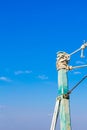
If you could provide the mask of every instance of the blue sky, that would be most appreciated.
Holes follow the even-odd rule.
[[[85,0],[81,1],[75,0],[71,1],[67,0],[67,1],[62,0],[62,1],[57,0],[53,1],[45,0],[36,0],[38,1],[32,0],[33,1],[25,0],[12,0],[14,1],[8,0],[8,1],[4,0],[0,2],[0,129],[3,130],[47,130],[50,128],[52,115],[54,107],[56,97],[58,94],[57,80],[56,61],[56,51],[64,51],[70,53],[79,48],[83,44],[83,40],[87,40],[87,3]],[[86,95],[87,90],[86,86],[87,80],[85,80],[71,95],[70,101],[71,109],[71,113],[72,129],[80,130],[84,129],[85,130],[87,129],[87,124],[86,122],[87,118],[86,114],[87,106],[86,102],[87,94]],[[73,70],[69,72],[69,88],[71,88],[86,74],[87,68],[79,69]],[[80,52],[72,56],[70,61],[70,65],[74,66],[75,65],[81,65],[87,63],[87,50],[85,50],[85,58],[83,59],[80,58]]]

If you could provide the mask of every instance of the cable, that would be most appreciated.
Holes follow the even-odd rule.
[[[70,54],[69,53],[70,56],[76,53],[82,49],[80,48],[78,49]]]
[[[74,89],[77,88],[77,87],[81,82],[87,78],[87,75],[83,77],[72,89],[68,91],[67,95],[68,93],[68,95],[71,94]]]
[[[87,65],[82,65],[80,66],[76,66],[72,67],[72,69],[81,68],[87,67]]]

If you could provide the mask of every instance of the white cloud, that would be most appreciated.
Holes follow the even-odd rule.
[[[39,75],[38,78],[42,80],[47,80],[49,78],[47,76],[43,75]]]
[[[82,73],[78,71],[75,71],[74,73],[75,75],[80,74]]]
[[[28,70],[22,71],[23,70],[19,70],[14,72],[16,76],[17,75],[24,74],[29,74],[33,72]]]
[[[13,81],[8,78],[3,76],[1,78],[0,76],[0,80],[2,81],[9,82]]]
[[[26,70],[25,73],[27,74],[32,73],[32,71]]]
[[[76,64],[86,64],[82,61],[76,61]]]

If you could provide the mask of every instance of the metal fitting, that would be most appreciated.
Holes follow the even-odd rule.
[[[87,42],[85,43],[81,46],[81,49],[85,49],[87,46]]]
[[[65,99],[69,99],[69,94],[64,94],[63,97]]]
[[[84,58],[84,50],[87,46],[87,42],[85,43],[81,46],[81,58]]]

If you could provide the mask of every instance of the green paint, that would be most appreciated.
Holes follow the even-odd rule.
[[[71,125],[70,116],[70,112],[69,107],[70,109],[69,103],[69,99],[67,99],[63,98],[63,94],[67,94],[68,90],[68,83],[67,70],[66,69],[62,69],[58,71],[58,92],[61,97],[60,113],[60,130],[71,130]]]
[[[67,77],[67,73],[66,69],[62,69],[58,71],[58,93],[59,95],[66,94],[68,91],[68,84]]]
[[[63,99],[63,97],[61,101],[60,112],[60,129],[63,130],[71,130],[71,126],[70,115],[69,104],[69,100],[67,99]]]

